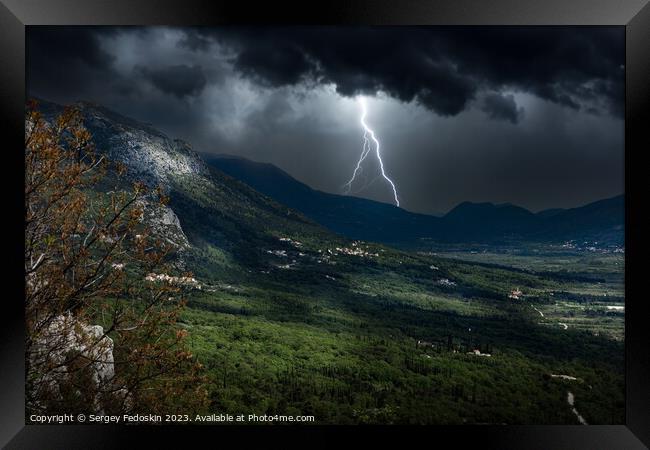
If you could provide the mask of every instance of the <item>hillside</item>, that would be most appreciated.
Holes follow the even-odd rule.
[[[594,202],[584,206],[560,211],[547,218],[539,235],[544,238],[560,237],[566,240],[588,240],[602,243],[622,245],[624,241],[625,205],[624,195],[614,197]]]
[[[317,246],[321,239],[327,239],[334,243],[338,243],[338,238],[298,212],[278,203],[241,182],[206,164],[187,142],[172,139],[148,125],[120,115],[101,106],[85,102],[75,104],[83,114],[84,124],[91,133],[97,150],[112,160],[122,162],[127,168],[127,180],[142,180],[151,187],[161,186],[171,199],[168,207],[161,211],[147,211],[154,222],[163,222],[167,225],[166,238],[191,244],[182,255],[184,266],[207,278],[214,278],[220,275],[241,276],[242,268],[266,267],[271,256],[265,251],[282,243],[279,239],[288,236],[302,239],[311,245]],[[51,118],[61,110],[62,106],[40,100],[39,104],[46,118]]]

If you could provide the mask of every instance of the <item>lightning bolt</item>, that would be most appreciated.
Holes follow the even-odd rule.
[[[351,178],[344,186],[346,190],[346,195],[350,192],[352,185],[358,174],[362,173],[362,164],[372,149],[371,141],[374,143],[375,153],[378,159],[381,175],[391,186],[396,206],[400,205],[395,184],[386,174],[380,152],[380,144],[375,135],[374,131],[369,127],[365,121],[367,113],[367,108],[365,100],[363,97],[358,97],[358,102],[360,103],[362,112],[360,122],[364,130],[363,140],[364,139],[362,151]],[[375,180],[364,186],[364,188],[372,184]]]

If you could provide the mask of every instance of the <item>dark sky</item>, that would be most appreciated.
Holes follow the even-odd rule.
[[[547,208],[576,206],[624,192],[624,27],[398,27],[364,28],[318,27],[301,28],[27,27],[28,94],[63,103],[85,100],[97,102],[128,116],[152,124],[172,137],[185,138],[198,151],[231,154],[274,164],[316,189],[340,194],[352,174],[363,147],[360,96],[365,98],[368,112],[366,122],[380,142],[385,172],[395,182],[402,208],[425,213],[443,213],[463,201],[511,202],[536,211]],[[368,155],[351,194],[390,203],[393,197],[389,184],[380,177],[376,155]]]

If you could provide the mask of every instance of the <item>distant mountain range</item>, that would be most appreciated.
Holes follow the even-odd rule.
[[[333,231],[348,237],[392,244],[415,244],[425,238],[442,242],[505,243],[525,240],[532,241],[559,242],[571,240],[608,245],[622,245],[624,241],[624,195],[602,200],[580,207],[568,209],[548,209],[535,214],[521,207],[510,204],[479,203],[463,202],[441,217],[412,213],[392,205],[356,197],[337,195],[315,190],[300,182],[272,164],[254,162],[243,158],[226,155],[215,155],[203,153],[202,157],[210,165],[247,184],[256,190],[296,210]]]
[[[619,196],[595,202],[579,208],[546,210],[536,214],[515,205],[463,202],[441,217],[412,213],[392,205],[355,197],[338,195],[317,191],[298,181],[277,167],[236,157],[195,152],[188,143],[167,136],[149,125],[120,115],[100,105],[84,102],[77,104],[98,149],[111,159],[127,165],[131,178],[144,181],[151,186],[161,186],[170,194],[171,202],[166,208],[151,208],[150,214],[156,227],[165,231],[166,239],[194,249],[186,253],[187,263],[208,270],[207,261],[238,261],[246,265],[263,263],[266,256],[259,249],[268,247],[286,233],[310,237],[313,241],[333,242],[343,238],[358,239],[402,246],[418,246],[424,242],[497,244],[526,241],[559,242],[570,240],[608,245],[622,245],[624,238],[624,196]],[[51,119],[62,110],[62,105],[40,100],[39,108],[47,119]]]

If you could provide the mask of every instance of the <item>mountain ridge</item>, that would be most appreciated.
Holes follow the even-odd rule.
[[[269,163],[258,163],[239,156],[200,153],[206,162],[235,177],[282,203],[300,211],[307,216],[336,232],[355,239],[374,240],[389,244],[406,243],[400,236],[409,235],[411,244],[419,239],[435,239],[451,242],[474,241],[491,242],[508,241],[520,239],[562,241],[571,239],[598,240],[613,244],[621,244],[623,240],[623,218],[624,196],[619,195],[573,208],[557,208],[534,213],[522,207],[508,203],[496,204],[489,202],[462,202],[441,217],[407,211],[391,205],[357,197],[344,196],[318,191],[296,180],[284,171]],[[605,218],[598,217],[599,213],[607,213]]]
[[[165,239],[183,244],[181,266],[190,268],[205,279],[214,279],[219,276],[227,279],[228,273],[239,277],[252,267],[268,267],[270,256],[264,252],[268,248],[278,248],[279,238],[309,235],[315,241],[322,239],[338,243],[338,237],[315,222],[232,177],[207,164],[192,148],[190,144],[180,139],[173,139],[146,124],[120,115],[102,106],[87,102],[78,102],[73,105],[81,112],[83,124],[90,133],[97,152],[106,156],[113,161],[123,163],[128,170],[120,186],[129,190],[131,181],[143,181],[151,188],[161,187],[171,199],[166,206],[156,209],[146,197],[142,200],[146,215],[153,224],[163,223],[164,227],[160,227]],[[65,108],[55,103],[39,100],[38,108],[48,122]],[[96,186],[101,193],[102,186]]]
[[[128,166],[132,177],[147,182],[151,187],[160,186],[172,194],[171,214],[183,211],[178,221],[171,219],[168,223],[177,224],[179,241],[185,241],[185,229],[190,230],[188,238],[203,241],[202,233],[207,233],[225,250],[228,239],[240,242],[236,247],[241,254],[250,254],[246,241],[254,236],[266,236],[264,245],[271,234],[281,234],[286,228],[298,232],[303,225],[318,234],[332,232],[340,238],[357,239],[399,246],[417,246],[427,242],[454,243],[482,243],[495,244],[519,242],[523,240],[557,242],[570,240],[583,241],[596,241],[601,244],[622,245],[624,238],[624,197],[620,195],[574,208],[547,210],[536,214],[516,205],[485,202],[462,202],[442,217],[410,212],[393,205],[351,196],[343,196],[315,190],[270,163],[257,163],[238,156],[196,152],[189,143],[179,139],[173,139],[148,124],[121,115],[101,105],[89,102],[77,102],[86,126],[91,132],[98,148],[111,158]],[[39,99],[40,108],[49,118],[64,107]],[[198,211],[209,202],[212,206],[200,216],[186,206],[189,201]],[[213,222],[213,229],[203,229],[197,224]],[[213,233],[216,228],[224,231],[220,237]],[[159,215],[167,218],[171,211],[162,211]],[[244,228],[249,235],[244,239],[241,232]],[[202,195],[203,206],[195,202]]]

